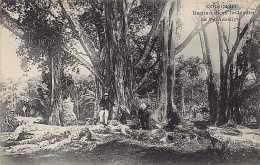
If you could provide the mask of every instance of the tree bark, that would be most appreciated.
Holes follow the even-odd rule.
[[[169,97],[168,95],[170,103],[170,107],[174,107],[172,110],[176,111],[174,100],[174,91],[175,73],[175,57],[176,53],[175,49],[176,45],[176,32],[177,26],[176,22],[177,18],[178,3],[181,3],[178,1],[174,1],[171,7],[169,12],[170,30],[169,50],[169,67],[168,69],[169,75],[168,75],[170,79],[169,80],[169,84],[168,88],[170,88]]]
[[[217,18],[216,25],[217,25],[218,39],[219,47],[220,65],[220,87],[219,98],[220,96],[219,105],[219,110],[217,116],[217,126],[222,125],[227,122],[226,114],[227,110],[227,106],[228,92],[227,84],[228,74],[229,73],[225,72],[224,63],[224,48],[222,30],[223,30],[220,25],[220,23]]]
[[[133,94],[133,79],[134,75],[133,68],[133,58],[131,53],[129,49],[130,45],[129,40],[128,20],[126,10],[126,1],[120,1],[115,0],[111,1],[107,1],[104,3],[105,7],[104,6],[105,12],[105,21],[106,27],[105,25],[106,43],[106,68],[107,78],[109,83],[107,88],[117,101],[119,110],[125,110],[129,113],[131,109],[132,104],[131,102]]]
[[[49,67],[51,75],[51,87],[50,100],[51,110],[51,114],[49,118],[49,123],[47,124],[54,125],[60,125],[62,124],[60,118],[60,113],[62,110],[62,96],[61,85],[62,65],[61,58],[59,55],[55,55],[51,53],[50,56],[50,62]]]
[[[158,113],[159,121],[166,124],[167,122],[167,116],[168,106],[169,102],[168,95],[170,91],[168,93],[168,83],[167,83],[169,78],[167,74],[168,67],[169,63],[168,47],[169,35],[169,19],[165,19],[163,28],[164,30],[164,47],[162,59],[162,66],[163,64],[162,73],[162,80],[160,94],[160,105],[158,108],[159,112],[156,113]]]
[[[98,115],[98,113],[100,109],[100,105],[99,104],[101,100],[102,92],[103,94],[103,89],[101,84],[100,81],[96,80],[95,81],[95,95],[96,93],[95,98],[94,112],[94,116],[92,117],[97,118],[98,118],[99,113]]]
[[[215,124],[216,119],[218,110],[218,93],[216,87],[216,85],[214,79],[214,74],[210,56],[211,55],[209,47],[208,39],[207,34],[205,28],[202,28],[202,32],[199,33],[200,41],[201,41],[201,45],[203,56],[203,61],[205,65],[207,72],[206,78],[207,82],[208,96],[208,103],[210,114],[210,122],[211,124]],[[202,25],[202,22],[201,23]]]
[[[61,1],[63,0],[59,0],[58,2],[61,8],[62,13],[65,15],[68,20],[70,26],[73,31],[77,36],[80,43],[84,50],[89,56],[93,65],[97,68],[98,64],[99,60],[100,62],[100,57],[98,52],[95,51],[95,47],[93,43],[91,41],[88,36],[84,31],[80,24],[76,19],[72,17],[72,13],[70,12],[70,8],[68,3],[67,0]]]
[[[160,88],[160,104],[156,111],[155,110],[155,114],[157,114],[157,120],[163,124],[167,123],[170,116],[169,114],[174,110],[176,110],[174,102],[174,93],[175,71],[175,55],[176,33],[176,26],[177,10],[178,2],[176,1],[169,1],[164,5],[166,5],[164,15],[165,17],[163,23],[163,28],[164,44],[163,48],[162,65],[162,80]]]
[[[0,22],[3,26],[22,39],[23,39],[25,33],[29,31],[29,29],[25,26],[24,26],[17,20],[11,17],[8,12],[7,12],[1,8],[0,9]]]

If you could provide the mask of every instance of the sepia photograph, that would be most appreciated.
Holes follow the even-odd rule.
[[[256,0],[0,0],[0,165],[137,165],[208,164],[250,164],[260,164],[260,2]]]

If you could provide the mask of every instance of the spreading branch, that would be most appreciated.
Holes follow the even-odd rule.
[[[97,63],[100,61],[100,57],[98,53],[95,49],[94,45],[91,41],[88,36],[84,31],[79,22],[74,18],[72,16],[68,2],[65,0],[59,0],[58,2],[61,8],[62,13],[65,15],[68,20],[69,23],[71,28],[73,31],[77,36],[77,38],[79,41],[84,50],[91,60],[91,61],[95,67],[96,65],[97,67]]]
[[[203,25],[204,26],[198,29],[200,22],[200,20],[198,20],[193,29],[189,35],[176,49],[176,54],[180,53],[190,42],[198,33],[202,31],[202,29],[206,28],[207,26],[213,22],[214,22],[214,19],[211,19]],[[222,17],[224,14],[225,13],[229,11],[230,10],[232,9],[228,9],[227,11],[219,15],[219,17]]]
[[[241,90],[241,89],[236,90],[230,98],[230,100],[234,98],[236,96],[240,96],[240,99],[244,99],[243,100],[249,97],[247,96],[251,96],[248,94],[251,93],[259,88],[260,82],[256,82],[252,84]]]
[[[19,21],[11,17],[8,12],[7,13],[4,9],[0,8],[0,24],[1,24],[6,28],[17,36],[22,39],[24,36],[25,32],[29,31],[29,30],[26,26],[22,25]]]
[[[101,78],[99,73],[98,72],[87,60],[83,58],[77,50],[72,48],[67,48],[69,47],[65,44],[63,44],[62,47],[65,52],[73,56],[74,57],[84,66],[94,75],[100,80],[101,84],[104,84],[102,78]]]
[[[18,21],[10,16],[8,12],[7,12],[1,8],[0,9],[1,14],[0,17],[0,24],[7,28],[10,31],[18,37],[22,39],[24,39],[24,35],[32,30],[29,28],[23,25]],[[65,44],[62,44],[62,47],[64,51],[71,55],[77,60],[84,66],[92,73],[103,83],[102,79],[101,78],[98,73],[90,63],[82,57],[81,56],[79,52],[72,48],[71,48]]]
[[[137,67],[144,63],[147,58],[149,55],[155,43],[156,42],[152,42],[156,37],[158,34],[159,28],[160,30],[159,26],[161,22],[164,18],[165,17],[164,13],[166,8],[168,4],[169,3],[166,3],[162,5],[158,11],[157,16],[154,21],[151,29],[149,33],[148,34],[147,39],[145,43],[143,54],[140,59],[136,64],[136,68]]]
[[[256,13],[251,17],[249,21],[244,27],[242,31],[238,34],[235,42],[234,45],[231,50],[228,56],[225,67],[225,71],[227,72],[230,64],[231,63],[233,59],[237,49],[241,41],[246,33],[248,29],[250,24],[260,17],[260,6],[259,3],[256,9]],[[239,32],[239,29],[238,30]]]

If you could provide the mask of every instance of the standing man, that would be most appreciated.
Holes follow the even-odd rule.
[[[110,105],[112,105],[113,107],[114,103],[109,99],[109,97],[108,93],[105,93],[103,98],[101,99],[100,104],[101,109],[99,113],[100,121],[102,124],[103,122],[106,127],[108,123],[108,118],[110,109]]]
[[[149,129],[149,117],[150,115],[148,111],[147,105],[144,103],[142,103],[139,110],[138,111],[138,115],[140,123],[142,129],[145,130]]]

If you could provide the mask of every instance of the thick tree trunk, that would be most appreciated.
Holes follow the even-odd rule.
[[[51,91],[50,96],[51,114],[49,118],[49,124],[52,125],[61,125],[60,117],[60,113],[62,110],[62,97],[61,84],[62,66],[61,57],[58,55],[51,54],[50,57],[50,65],[49,67],[51,75]]]
[[[214,124],[216,120],[218,109],[218,93],[216,87],[215,81],[214,80],[214,76],[213,69],[211,61],[209,45],[208,41],[208,37],[206,31],[201,22],[202,32],[199,33],[200,41],[201,41],[201,45],[203,56],[203,61],[205,65],[207,72],[206,78],[207,82],[208,94],[208,103],[210,114],[210,119],[209,119],[211,124]]]
[[[174,99],[174,91],[175,73],[175,58],[176,50],[175,52],[176,42],[176,32],[177,26],[176,22],[177,18],[177,10],[179,1],[174,1],[173,0],[172,5],[169,11],[169,20],[170,26],[169,49],[169,60],[168,77],[169,77],[168,81],[168,88],[170,88],[170,92],[168,93],[169,103],[170,103],[169,106],[172,107],[172,110],[175,111],[177,110],[175,106]]]
[[[237,124],[241,124],[242,122],[242,118],[240,110],[241,105],[240,96],[238,93],[238,91],[242,90],[244,82],[245,79],[242,77],[238,75],[241,70],[239,71],[238,67],[240,66],[236,65],[235,74],[233,77],[233,68],[234,64],[232,62],[230,65],[230,81],[229,104],[228,115],[228,119]],[[242,70],[242,75],[243,74],[245,70]]]
[[[165,124],[167,123],[167,114],[169,102],[170,101],[168,96],[171,91],[171,88],[168,88],[168,84],[170,76],[168,72],[169,60],[169,20],[169,15],[164,19],[163,24],[163,29],[164,43],[162,61],[162,66],[163,64],[162,71],[162,80],[160,89],[160,105],[158,108],[156,114],[157,112],[159,122],[161,122]]]
[[[224,63],[224,51],[223,36],[221,27],[219,21],[216,21],[218,36],[219,49],[220,63],[220,87],[219,98],[220,96],[219,103],[219,107],[217,117],[217,125],[222,125],[226,123],[227,122],[226,111],[227,113],[228,90],[228,86],[227,88],[228,82],[228,74],[229,73],[225,72]]]
[[[121,110],[125,110],[128,112],[130,112],[132,104],[131,100],[133,95],[133,59],[132,55],[129,51],[129,36],[128,23],[126,9],[126,1],[119,1],[115,0],[113,1],[108,1],[104,3],[105,7],[104,6],[105,12],[105,22],[106,46],[105,51],[106,51],[105,55],[107,79],[108,84],[107,85],[107,89],[114,98],[118,104],[118,108]]]
[[[183,117],[186,115],[185,105],[184,96],[184,89],[182,81],[184,81],[180,78],[177,78],[175,81],[175,90],[174,88],[175,96],[175,101],[174,99],[176,106],[177,109]],[[178,74],[174,75],[177,77],[180,77],[180,75]]]
[[[177,6],[178,6],[176,1],[169,1],[164,5],[166,5],[164,13],[163,29],[164,43],[163,49],[162,66],[163,64],[162,71],[162,80],[160,90],[161,88],[160,95],[160,104],[155,113],[157,116],[157,120],[163,124],[167,123],[169,118],[172,111],[176,111],[175,105],[174,102],[174,93],[175,71],[175,54],[176,32],[176,26],[177,10]]]
[[[167,108],[168,104],[167,81],[167,66],[165,65],[167,62],[167,56],[163,56],[162,59],[163,66],[162,68],[162,72],[160,88],[159,106],[155,112],[155,117],[158,121],[166,124],[167,122]]]

